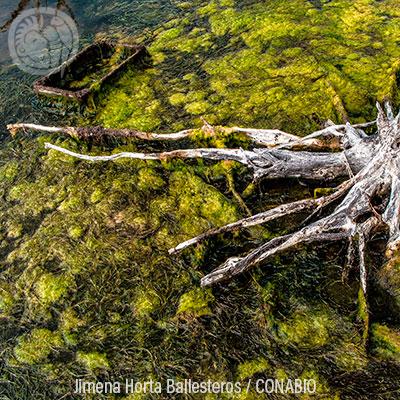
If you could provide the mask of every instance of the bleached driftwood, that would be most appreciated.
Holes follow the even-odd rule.
[[[341,150],[341,145],[340,140],[344,135],[346,129],[346,125],[331,125],[326,128],[311,135],[302,138],[279,130],[267,129],[258,129],[234,127],[230,128],[222,127],[213,127],[203,120],[204,124],[202,129],[205,134],[214,135],[216,130],[221,133],[235,134],[236,133],[245,135],[251,141],[258,145],[265,147],[284,147],[288,149],[299,149],[316,150],[320,149]],[[7,125],[8,130],[13,134],[21,130],[28,130],[51,133],[58,133],[76,138],[85,140],[90,139],[100,139],[108,137],[121,138],[132,138],[151,141],[176,141],[184,139],[189,139],[197,134],[198,130],[192,129],[183,130],[179,132],[159,134],[155,133],[150,133],[129,129],[111,129],[98,126],[80,127],[56,127],[46,126],[28,123],[19,123]],[[356,129],[373,125],[375,122],[370,123],[355,125]]]
[[[400,143],[400,116],[394,118],[390,105],[386,105],[385,112],[378,103],[378,119],[372,123],[357,125],[329,125],[324,129],[302,138],[281,131],[238,128],[222,128],[231,133],[244,133],[256,144],[263,146],[251,150],[206,148],[178,150],[160,153],[123,153],[106,156],[94,156],[79,154],[48,143],[45,147],[88,161],[110,161],[122,158],[149,160],[163,160],[171,158],[203,158],[213,160],[233,160],[248,166],[253,172],[255,179],[296,177],[324,181],[342,178],[346,179],[332,194],[318,199],[307,199],[279,206],[259,214],[213,230],[178,245],[169,252],[176,253],[215,235],[264,223],[296,213],[305,213],[309,216],[301,228],[294,232],[271,240],[244,256],[230,258],[225,263],[202,279],[202,286],[209,286],[233,278],[277,254],[307,243],[333,241],[347,241],[359,254],[361,287],[366,295],[367,269],[364,255],[366,244],[375,232],[384,229],[389,229],[388,253],[400,247],[400,158],[398,154]],[[137,133],[136,131],[106,130],[102,128],[93,128],[101,135],[132,137],[148,140],[177,140],[189,137],[193,131],[189,130],[170,135]],[[35,126],[27,124],[9,125],[10,130],[30,129],[61,133],[83,138],[88,137],[87,128],[56,128]],[[377,124],[377,133],[368,137],[362,129]],[[339,201],[334,211],[322,217],[325,207]],[[213,127],[206,123],[202,129],[212,133]],[[328,148],[328,152],[314,150]]]

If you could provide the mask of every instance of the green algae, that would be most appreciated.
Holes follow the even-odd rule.
[[[109,100],[106,107],[102,108],[96,117],[97,121],[106,127],[113,128],[124,127],[129,128],[133,128],[144,131],[151,131],[156,130],[160,127],[161,121],[160,116],[162,112],[161,103],[156,97],[154,90],[150,84],[158,73],[154,70],[150,70],[146,72],[133,71],[125,75],[119,80],[117,85],[111,89],[108,95]],[[128,88],[128,92],[124,91]]]
[[[63,342],[59,334],[46,329],[33,329],[29,335],[24,335],[18,339],[18,343],[14,349],[15,357],[19,362],[33,365],[35,364],[44,362],[54,350],[63,346]]]
[[[333,356],[337,367],[345,371],[355,371],[365,369],[368,365],[368,357],[365,350],[364,342],[360,343],[344,342],[339,345]]]
[[[396,254],[381,270],[379,273],[379,282],[382,288],[391,296],[392,300],[396,307],[400,307],[400,259]]]
[[[123,77],[120,84],[112,88],[100,103],[99,119],[107,126],[124,126],[147,130],[179,129],[199,125],[198,116],[202,116],[214,124],[283,128],[301,133],[316,128],[327,119],[340,122],[350,117],[354,121],[372,119],[375,100],[390,99],[397,104],[397,73],[399,69],[396,33],[399,29],[395,1],[384,2],[339,0],[327,3],[317,10],[309,1],[297,0],[288,5],[278,1],[264,3],[256,2],[239,7],[231,2],[214,2],[194,5],[188,15],[197,20],[196,26],[192,26],[189,18],[173,19],[146,40],[155,65],[143,72],[134,72]]]
[[[89,372],[93,372],[104,369],[108,369],[109,368],[109,364],[106,356],[105,355],[98,352],[89,352],[91,353],[78,352],[77,355],[77,360],[80,364],[81,362]]]
[[[139,317],[145,317],[149,316],[152,312],[156,311],[160,304],[160,299],[157,295],[156,292],[151,289],[149,289],[138,294],[137,298],[133,305],[134,313]]]
[[[179,302],[179,306],[177,312],[177,316],[182,314],[197,317],[213,314],[210,308],[210,303],[214,302],[214,297],[209,289],[199,289],[199,288],[191,291],[182,295]]]
[[[76,311],[71,308],[66,308],[62,313],[60,317],[59,324],[59,329],[62,334],[65,343],[69,346],[76,346],[79,342],[79,338],[78,333],[80,327],[85,326],[85,321],[79,317]]]
[[[2,284],[0,287],[0,315],[9,315],[12,311],[13,307],[15,303],[15,299],[10,287],[6,284]]]
[[[18,163],[16,161],[12,161],[5,164],[5,165],[0,168],[0,180],[8,181],[12,181],[17,177],[19,169]]]
[[[279,333],[282,337],[284,342],[289,343],[296,343],[299,347],[316,348],[326,345],[329,340],[331,325],[331,320],[327,314],[318,310],[299,309],[296,312],[288,322],[282,323],[279,326]]]
[[[382,358],[391,360],[400,361],[400,332],[397,330],[381,324],[372,324],[371,328],[372,342],[374,347],[373,350],[377,356]]]
[[[232,175],[235,189],[253,213],[264,209],[266,204],[257,198],[257,185],[251,184],[243,194],[244,169],[234,164],[172,161],[146,162],[127,160],[106,164],[87,164],[56,152],[43,153],[43,141],[51,141],[80,152],[102,153],[143,150],[138,144],[112,143],[90,149],[83,143],[49,137],[20,143],[24,150],[18,163],[8,162],[0,171],[0,192],[8,202],[0,204],[0,236],[5,285],[0,288],[0,317],[17,321],[28,332],[3,344],[5,361],[11,369],[13,351],[20,362],[41,368],[45,379],[58,379],[64,394],[78,372],[102,377],[106,369],[123,378],[126,370],[143,380],[152,375],[161,380],[173,377],[228,379],[235,373],[241,379],[271,373],[278,378],[299,377],[318,379],[320,398],[339,399],[338,388],[327,385],[339,376],[360,373],[370,362],[359,327],[360,310],[353,304],[358,292],[337,281],[339,266],[329,273],[323,255],[316,260],[300,251],[293,261],[282,257],[223,288],[198,289],[200,278],[234,253],[247,251],[247,241],[254,247],[273,234],[256,229],[211,240],[177,257],[167,257],[167,250],[182,241],[214,227],[224,225],[243,216],[243,207],[232,193]],[[200,115],[213,124],[279,127],[304,134],[328,118],[340,122],[347,116],[356,121],[373,118],[373,101],[387,97],[397,101],[396,64],[398,26],[394,2],[334,1],[317,10],[308,2],[248,2],[240,6],[228,0],[191,4],[190,17],[172,20],[148,41],[154,64],[149,69],[130,71],[100,96],[92,123],[113,127],[168,131],[201,126]],[[198,129],[191,139],[200,146],[248,148],[246,139],[217,128],[215,136]],[[397,361],[396,329],[373,327],[371,333],[378,358]],[[396,294],[397,267],[391,266],[384,278],[392,292]],[[53,353],[67,345],[70,357],[59,360]],[[261,398],[254,392],[241,398]],[[337,298],[345,298],[344,305],[335,303]],[[332,301],[331,292],[341,292]],[[192,26],[194,14],[197,26]]]
[[[249,361],[247,361],[243,363],[238,366],[238,376],[240,380],[242,380],[253,377],[256,373],[257,374],[268,371],[271,369],[269,362],[265,359],[263,358],[259,358]]]
[[[143,168],[139,170],[138,175],[138,188],[143,191],[151,190],[155,190],[163,188],[165,186],[165,182],[164,181],[153,169],[149,168]]]
[[[49,273],[42,275],[35,285],[35,290],[38,297],[39,301],[45,305],[50,305],[59,300],[63,296],[65,296],[71,284],[66,277],[62,276],[55,276],[52,274]]]
[[[363,327],[363,338],[365,343],[367,342],[369,335],[369,314],[367,301],[366,296],[362,288],[360,288],[358,292],[358,316],[362,323]]]
[[[326,196],[333,193],[334,191],[334,189],[332,188],[318,188],[314,189],[314,198],[317,198],[321,197]]]
[[[99,189],[95,189],[91,195],[90,200],[93,203],[99,203],[104,197],[105,196],[103,192]]]
[[[240,377],[270,373],[276,370],[275,364],[282,361],[273,349],[272,342],[287,350],[298,349],[309,355],[317,349],[328,354],[331,364],[343,371],[353,371],[361,368],[363,356],[359,346],[361,340],[346,318],[325,306],[299,307],[284,320],[279,315],[289,297],[286,282],[293,279],[280,272],[270,277],[271,283],[259,282],[265,274],[256,273],[247,284],[230,284],[231,295],[223,295],[217,290],[199,289],[199,281],[206,269],[219,265],[219,260],[211,261],[208,248],[213,242],[203,244],[177,258],[167,257],[167,249],[205,230],[231,222],[241,217],[241,206],[230,190],[226,174],[232,174],[235,184],[245,171],[235,163],[220,163],[211,165],[201,162],[187,163],[177,160],[158,162],[132,162],[101,164],[71,163],[69,159],[56,159],[50,163],[46,156],[26,183],[13,182],[3,186],[7,197],[12,191],[15,195],[9,209],[2,211],[2,219],[14,214],[30,234],[19,238],[7,254],[8,278],[11,283],[5,290],[14,296],[4,315],[13,315],[13,310],[25,307],[24,320],[29,322],[29,332],[44,326],[61,340],[57,346],[68,350],[70,361],[53,360],[51,352],[37,360],[31,360],[48,378],[56,376],[58,369],[77,370],[99,376],[106,370],[121,373],[119,348],[128,348],[128,354],[123,364],[143,378],[157,369],[157,379],[164,379],[170,376],[171,367],[202,379],[232,370]],[[37,204],[41,195],[54,207],[44,209],[30,231],[31,207],[41,207],[23,195],[26,190],[28,184],[29,192],[37,189]],[[221,261],[226,257],[218,248],[240,242],[241,237],[236,234],[225,238],[218,238],[213,251]],[[323,374],[318,357],[310,357],[306,364]],[[240,356],[235,366],[229,366],[228,360],[233,349]],[[255,240],[261,240],[263,234],[258,229],[248,233]],[[112,151],[134,150],[135,145],[122,145]],[[288,376],[297,376],[303,371],[284,368]],[[74,148],[74,141],[63,140],[63,145]],[[292,355],[296,365],[301,366],[301,357]],[[187,323],[195,331],[181,331]],[[147,357],[149,353],[158,353],[157,360]],[[44,183],[58,189],[46,191]],[[79,235],[71,235],[71,230],[79,229]],[[63,375],[65,385],[72,380]],[[244,339],[237,341],[237,331]],[[263,349],[261,354],[251,349]]]

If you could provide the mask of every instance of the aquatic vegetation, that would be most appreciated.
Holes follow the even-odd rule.
[[[106,127],[116,127],[133,128],[144,131],[153,131],[158,129],[161,125],[161,121],[160,117],[162,112],[161,103],[155,95],[154,90],[150,84],[158,73],[154,71],[141,72],[133,71],[123,76],[108,94],[109,100],[106,107],[100,110],[96,118],[99,123]]]
[[[3,283],[0,287],[0,313],[4,315],[9,315],[12,311],[12,309],[15,303],[15,300],[13,295],[9,286]]]
[[[63,346],[63,342],[60,335],[56,332],[52,332],[47,329],[33,329],[29,334],[18,338],[18,343],[14,350],[15,356],[18,361],[22,363],[26,363],[32,365],[45,362],[53,351]]]
[[[279,333],[283,339],[283,341],[290,344],[295,343],[298,347],[315,348],[323,346],[328,343],[330,335],[330,330],[333,329],[332,324],[330,316],[319,310],[313,309],[310,310],[299,308],[289,320],[288,322],[280,323],[279,326]]]
[[[58,300],[65,295],[67,291],[71,284],[65,276],[55,276],[52,274],[48,273],[41,276],[37,282],[35,286],[35,290],[39,300],[42,304],[46,305],[50,305]]]
[[[155,62],[152,68],[123,77],[117,88],[112,88],[100,104],[99,117],[106,125],[123,126],[152,130],[179,129],[200,124],[197,116],[203,116],[212,124],[231,125],[272,126],[301,133],[316,128],[327,119],[342,121],[350,117],[354,121],[371,118],[375,100],[391,99],[396,105],[398,101],[397,79],[399,50],[396,33],[400,31],[395,0],[388,0],[383,2],[338,0],[325,3],[318,9],[310,1],[296,0],[287,4],[279,1],[255,2],[240,6],[231,1],[216,1],[193,4],[186,17],[173,19],[153,33],[151,37],[143,37]],[[115,104],[121,105],[118,110]]]
[[[387,326],[379,324],[373,324],[371,328],[372,334],[372,340],[374,347],[374,353],[380,357],[384,359],[389,359],[393,360],[398,361],[400,360],[400,333],[398,330],[392,329]]]
[[[260,188],[247,177],[245,168],[234,163],[210,164],[199,161],[164,160],[160,163],[124,160],[108,164],[87,164],[52,151],[44,154],[43,143],[48,140],[82,152],[100,153],[141,150],[140,142],[95,143],[92,147],[71,139],[42,137],[18,139],[10,150],[0,149],[0,194],[5,201],[0,203],[0,265],[3,273],[0,288],[0,318],[12,327],[4,332],[10,339],[1,343],[6,379],[20,375],[20,363],[42,371],[38,383],[57,378],[59,394],[69,388],[74,376],[90,374],[98,378],[111,371],[122,378],[127,370],[141,381],[154,376],[161,380],[173,377],[217,380],[246,379],[255,376],[316,378],[319,397],[336,400],[351,393],[337,383],[337,376],[353,377],[358,385],[365,385],[360,376],[372,360],[365,347],[365,310],[361,297],[356,306],[358,283],[337,281],[343,261],[340,249],[325,249],[322,256],[312,249],[279,258],[224,288],[198,289],[200,278],[220,263],[232,248],[245,250],[244,242],[258,242],[286,228],[279,226],[226,235],[201,245],[179,258],[169,257],[165,250],[203,231],[235,221],[249,210],[253,213],[285,200],[286,196],[312,196],[314,188],[291,186],[289,195],[273,185],[260,197]],[[148,44],[154,64],[146,69],[129,71],[97,98],[91,115],[82,122],[150,131],[169,131],[201,126],[200,116],[213,125],[246,125],[281,128],[301,132],[320,126],[327,118],[335,121],[371,119],[375,99],[391,98],[397,104],[399,18],[396,1],[342,0],[323,2],[320,10],[308,1],[237,2],[228,0],[179,4],[184,14],[151,33],[145,32],[139,39]],[[398,361],[398,329],[374,320],[370,332],[373,353],[376,359]],[[247,139],[216,128],[214,134],[198,129],[189,140],[203,147],[250,147]],[[381,279],[395,299],[399,300],[398,263],[393,262],[384,269]],[[315,197],[326,194],[330,188],[316,188]],[[241,395],[243,399],[262,398],[254,393]],[[11,160],[15,151],[19,162]]]
[[[267,360],[263,358],[259,358],[253,360],[244,362],[244,363],[239,365],[238,368],[238,376],[240,380],[244,380],[244,379],[253,377],[253,375],[266,372],[270,370],[271,368],[270,364],[269,364],[268,360]]]
[[[136,299],[133,305],[133,310],[135,315],[139,317],[145,317],[149,316],[152,312],[156,311],[160,304],[160,298],[158,297],[156,292],[151,289],[142,292],[138,294]]]
[[[380,272],[379,277],[380,283],[387,291],[391,296],[392,300],[396,307],[400,307],[400,260],[398,256],[393,258],[390,262],[385,265]]]
[[[181,296],[179,303],[179,306],[177,311],[177,315],[184,314],[191,316],[198,317],[212,314],[211,310],[209,306],[213,302],[214,298],[210,290],[197,288]]]
[[[8,181],[12,181],[17,177],[18,173],[18,163],[15,161],[10,161],[0,168],[0,180]]]
[[[138,172],[138,181],[137,185],[139,189],[143,191],[160,189],[165,186],[165,182],[164,181],[153,169],[149,168],[145,167],[147,168],[141,168]]]
[[[321,265],[321,257],[313,259],[307,252],[296,254],[296,261],[278,259],[264,271],[256,270],[249,278],[231,285],[229,291],[199,289],[199,282],[205,270],[216,265],[229,247],[242,245],[241,235],[235,234],[201,246],[179,259],[166,255],[168,248],[206,229],[232,222],[242,215],[242,207],[229,186],[229,173],[241,198],[247,185],[241,181],[245,175],[243,167],[230,162],[211,165],[201,162],[164,161],[160,163],[127,161],[109,164],[90,164],[42,155],[41,139],[30,141],[22,163],[23,167],[37,152],[36,169],[23,169],[13,180],[0,183],[4,196],[14,200],[2,205],[0,219],[7,222],[11,216],[23,226],[22,234],[16,239],[8,237],[1,223],[7,269],[2,273],[8,284],[0,286],[1,317],[23,321],[28,330],[8,346],[8,351],[36,367],[49,379],[57,375],[61,386],[71,384],[70,370],[100,376],[104,370],[122,373],[120,348],[128,349],[122,365],[144,379],[157,369],[157,379],[171,377],[171,365],[184,375],[203,379],[233,373],[244,380],[253,375],[300,376],[306,358],[307,368],[318,375],[324,392],[334,398],[337,389],[326,384],[330,367],[348,373],[360,371],[368,362],[357,320],[358,311],[354,305],[354,290],[345,285],[326,290],[337,278],[337,266]],[[277,201],[272,189],[265,199],[253,202],[258,190],[246,206],[262,208]],[[38,349],[36,329],[44,329],[51,345]],[[198,142],[234,140],[230,137],[208,136],[198,132]],[[272,233],[264,229],[249,231],[246,236],[256,241]],[[294,365],[289,369],[275,348],[284,348]],[[112,151],[133,150],[137,144],[120,144]],[[68,147],[80,146],[72,139],[59,139]],[[233,350],[239,356],[233,363],[228,363]],[[61,360],[57,355],[60,348],[69,357]],[[27,351],[28,346],[41,355],[35,358]],[[145,356],[148,352],[157,354],[157,361]],[[337,301],[345,311],[336,310]],[[321,354],[328,360],[321,364]],[[53,205],[44,209],[43,202]],[[57,373],[60,368],[66,371],[61,375]],[[17,313],[25,309],[23,318]],[[9,356],[9,368],[14,368]],[[31,208],[42,210],[40,215]],[[96,146],[92,152],[101,152]],[[297,195],[305,195],[303,189]]]
[[[108,369],[109,368],[109,364],[107,359],[105,355],[98,352],[92,352],[88,353],[78,352],[77,355],[77,361],[81,363],[86,367],[89,372],[93,372],[104,369]]]

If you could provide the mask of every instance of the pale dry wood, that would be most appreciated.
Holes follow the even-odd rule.
[[[339,151],[343,149],[343,141],[346,125],[332,125],[311,135],[305,137],[301,137],[278,130],[264,129],[258,129],[235,127],[231,128],[223,127],[213,127],[204,120],[202,130],[207,135],[217,135],[217,132],[232,134],[242,134],[246,135],[248,139],[257,145],[270,148],[284,148],[290,150],[322,150],[326,149]],[[22,130],[29,130],[38,132],[57,133],[84,140],[91,139],[97,140],[108,137],[121,138],[133,138],[148,141],[176,141],[195,137],[198,131],[194,129],[189,129],[171,133],[152,133],[129,129],[112,129],[99,126],[77,127],[55,127],[28,123],[7,124],[8,129],[13,135]],[[371,122],[363,124],[355,125],[355,128],[360,127],[369,126],[375,122]]]
[[[392,252],[400,246],[400,161],[398,154],[400,143],[400,116],[394,117],[390,105],[386,105],[385,112],[379,104],[376,122],[357,125],[335,125],[329,122],[327,127],[302,138],[277,130],[213,127],[204,120],[203,132],[213,135],[217,129],[230,133],[246,134],[253,142],[264,147],[247,150],[239,149],[218,149],[208,148],[186,149],[157,153],[137,153],[127,152],[104,156],[79,154],[46,142],[47,148],[87,161],[110,161],[126,158],[146,160],[164,160],[172,158],[201,158],[218,161],[231,159],[252,168],[255,179],[302,178],[326,182],[338,178],[347,178],[331,195],[317,199],[307,199],[279,206],[261,213],[213,230],[186,241],[171,249],[169,253],[176,253],[213,236],[234,230],[246,228],[298,213],[305,213],[309,215],[300,229],[290,234],[273,239],[244,256],[230,258],[225,263],[202,279],[202,286],[213,285],[230,279],[268,260],[273,256],[304,244],[332,241],[344,241],[351,244],[349,251],[349,262],[353,261],[354,247],[357,242],[360,264],[360,282],[365,294],[367,290],[367,268],[364,254],[367,242],[375,232],[381,229],[389,229],[388,252]],[[66,134],[73,136],[82,128],[63,128],[36,126],[29,124],[19,124],[8,127],[14,132],[19,129],[30,129]],[[159,135],[171,141],[189,137],[194,131],[188,130],[169,135],[135,133],[131,136],[147,140],[160,140]],[[130,135],[128,130],[106,130],[99,128],[102,135]],[[331,214],[320,217],[324,209],[335,201],[340,202]],[[362,129],[377,124],[377,133],[368,137]],[[86,130],[86,137],[81,130],[77,137],[89,138]],[[329,151],[315,151],[326,147]],[[377,199],[381,199],[380,204],[375,205]]]

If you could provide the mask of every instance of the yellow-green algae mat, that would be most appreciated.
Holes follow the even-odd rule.
[[[152,35],[145,37],[154,61],[154,67],[142,72],[133,72],[125,77],[103,99],[96,119],[107,127],[132,127],[148,131],[159,129],[181,129],[197,124],[200,115],[211,123],[223,125],[229,124],[265,127],[284,128],[299,134],[319,128],[320,124],[328,119],[340,121],[350,116],[353,122],[361,121],[373,115],[375,102],[389,99],[398,104],[397,76],[400,66],[400,54],[399,39],[400,29],[398,0],[325,1],[320,10],[307,0],[251,2],[235,2],[230,0],[195,2],[180,4],[189,10],[180,18],[171,21]]]
[[[355,393],[373,393],[373,389],[393,393],[400,354],[398,319],[383,312],[372,320],[369,344],[365,344],[362,319],[356,305],[358,286],[352,278],[342,283],[343,254],[337,249],[321,252],[309,249],[280,258],[221,288],[199,289],[199,279],[228,255],[246,250],[246,243],[258,243],[271,237],[272,232],[260,228],[211,241],[178,257],[167,257],[167,249],[207,229],[234,221],[245,213],[233,194],[232,176],[238,192],[243,195],[246,170],[232,163],[122,161],[106,164],[89,164],[43,150],[44,141],[51,141],[81,152],[89,152],[86,144],[67,139],[42,136],[36,139],[20,138],[1,151],[0,184],[0,263],[2,270],[0,285],[2,379],[15,398],[53,399],[70,392],[75,377],[149,380],[182,379],[243,380],[258,376],[317,379],[320,399],[352,399]],[[308,133],[326,120],[342,121],[349,115],[354,122],[373,118],[373,101],[389,98],[397,105],[398,40],[400,32],[398,1],[326,1],[319,7],[308,1],[233,2],[232,0],[180,4],[186,16],[170,22],[147,39],[155,66],[142,72],[129,72],[103,94],[94,117],[97,123],[110,127],[129,127],[144,130],[174,130],[199,125],[198,116],[204,116],[210,123],[286,129],[296,133]],[[393,311],[399,308],[398,263],[385,266],[385,279],[392,281]],[[272,202],[273,188],[267,194],[249,196],[246,204],[254,213]],[[90,151],[97,153],[137,149],[136,143],[125,143],[116,147],[94,147]],[[380,380],[380,388],[364,381],[375,374]],[[303,187],[297,196],[312,195]],[[241,398],[265,398],[252,393]],[[286,201],[289,193],[283,192],[281,201]]]

